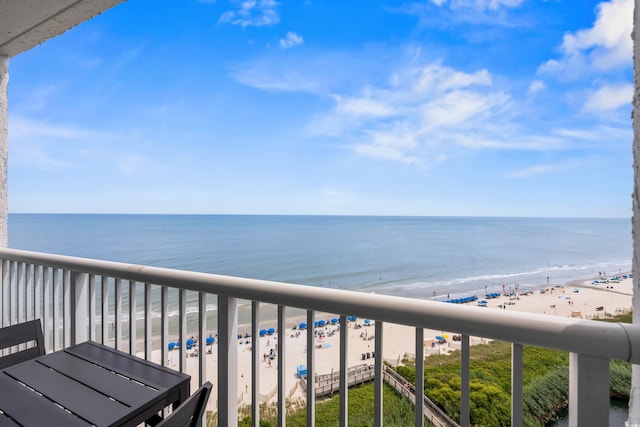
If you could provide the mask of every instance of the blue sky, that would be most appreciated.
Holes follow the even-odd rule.
[[[9,61],[9,212],[80,212],[135,213],[415,215],[630,217],[633,180],[631,111],[632,87],[632,1],[433,0],[413,1],[130,0]]]

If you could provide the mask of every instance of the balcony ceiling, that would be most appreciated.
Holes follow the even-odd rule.
[[[0,56],[12,57],[64,32],[69,29],[122,2],[124,0],[0,0]]]

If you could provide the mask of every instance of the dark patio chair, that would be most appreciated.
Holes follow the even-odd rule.
[[[44,339],[40,319],[34,320],[2,328],[0,328],[0,351],[12,347],[33,342],[33,346],[28,348],[13,352],[7,355],[0,357],[0,369],[19,363],[45,354]]]
[[[202,418],[212,387],[211,382],[206,382],[181,405],[165,418],[155,425],[157,427],[200,427]],[[151,424],[148,420],[147,423]]]

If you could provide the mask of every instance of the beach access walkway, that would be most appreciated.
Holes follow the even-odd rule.
[[[415,387],[398,373],[383,364],[383,379],[402,396],[408,398],[415,406],[416,400]],[[423,412],[431,424],[437,427],[460,427],[460,425],[453,420],[432,401],[422,393]],[[319,375],[315,376],[315,383],[316,397],[323,397],[330,396],[339,391],[340,381],[340,372],[336,371],[329,374]],[[348,387],[353,387],[374,381],[375,377],[374,366],[369,364],[364,364],[356,366],[350,367],[347,373],[347,379]],[[300,379],[300,385],[306,388],[305,376]]]

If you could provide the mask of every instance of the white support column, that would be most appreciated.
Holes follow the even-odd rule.
[[[218,367],[218,425],[222,426],[237,427],[238,423],[238,404],[237,400],[238,392],[238,345],[237,341],[238,323],[238,299],[220,295],[218,298],[218,333],[219,337],[218,356],[219,360]]]
[[[7,215],[8,209],[7,167],[8,153],[8,70],[9,60],[7,56],[0,55],[0,247],[8,247]]]
[[[72,296],[71,321],[71,345],[83,342],[88,340],[88,323],[89,317],[88,306],[89,284],[89,273],[74,273],[71,273],[71,292]]]
[[[569,404],[569,427],[605,427],[609,426],[610,385],[609,360],[582,355],[575,353],[570,353]]]

